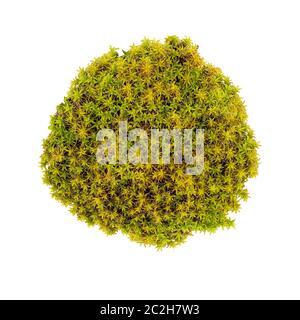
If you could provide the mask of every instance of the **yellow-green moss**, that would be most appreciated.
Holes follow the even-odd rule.
[[[258,167],[257,144],[253,132],[247,123],[247,116],[244,104],[238,94],[238,89],[221,70],[206,62],[199,56],[198,47],[188,39],[180,39],[171,35],[163,43],[145,38],[140,45],[134,45],[120,56],[113,47],[107,53],[91,62],[85,69],[80,69],[78,76],[74,79],[68,93],[51,118],[49,135],[43,142],[44,149],[41,159],[44,182],[50,186],[53,197],[69,207],[71,212],[90,225],[95,225],[108,234],[113,234],[119,230],[128,235],[131,239],[140,243],[153,245],[157,247],[174,246],[181,243],[194,231],[206,231],[213,232],[219,227],[230,227],[234,225],[234,221],[228,217],[228,212],[238,212],[240,199],[246,200],[248,195],[245,185],[247,178],[256,176]],[[148,130],[152,128],[203,128],[205,136],[205,157],[204,170],[201,175],[190,176],[185,174],[185,166],[172,164],[168,165],[101,165],[97,163],[96,156],[97,145],[96,134],[101,128],[117,128],[119,121],[127,119],[129,128],[142,128]]]

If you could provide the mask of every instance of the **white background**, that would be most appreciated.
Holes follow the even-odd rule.
[[[300,244],[299,131],[300,51],[299,47],[300,13],[299,1],[190,1],[144,0],[128,1],[0,1],[0,70],[1,114],[0,135],[1,139],[0,178],[0,298],[55,299],[109,299],[160,298],[195,299],[226,298],[231,299],[300,298]],[[56,105],[61,102],[79,67],[85,67],[91,59],[104,53],[110,45],[124,49],[146,37],[160,39],[173,34],[190,37],[199,47],[200,54],[208,61],[222,68],[241,89],[241,94],[247,105],[249,122],[261,144],[260,153],[261,160],[259,176],[248,184],[251,197],[236,216],[236,228],[228,231],[220,231],[213,235],[195,234],[182,246],[157,252],[155,248],[146,248],[130,241],[121,234],[109,237],[77,220],[62,206],[50,197],[48,187],[42,184],[40,170],[38,165],[42,138],[46,137],[50,114],[54,114]]]

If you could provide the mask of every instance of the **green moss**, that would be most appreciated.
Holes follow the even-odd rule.
[[[240,200],[246,200],[248,195],[245,184],[248,178],[256,176],[258,164],[257,150],[258,146],[252,130],[248,125],[245,106],[238,94],[238,89],[221,70],[205,62],[198,54],[197,47],[188,39],[180,39],[171,35],[162,43],[152,40],[144,39],[140,45],[134,45],[120,56],[114,47],[107,53],[91,62],[85,69],[80,69],[78,76],[74,79],[68,93],[51,118],[49,135],[43,142],[43,153],[41,157],[41,164],[44,182],[50,186],[53,197],[68,207],[73,214],[90,225],[95,225],[108,234],[113,234],[120,230],[139,243],[153,245],[159,248],[181,244],[194,231],[206,231],[213,232],[220,227],[228,228],[234,226],[234,221],[228,217],[228,213],[238,211],[240,207]],[[205,157],[204,170],[201,175],[190,176],[185,174],[185,165],[118,164],[100,165],[96,159],[97,142],[96,137],[98,131],[103,128],[117,128],[119,120],[128,120],[128,128],[143,128],[147,130],[151,128],[203,128],[205,136]]]

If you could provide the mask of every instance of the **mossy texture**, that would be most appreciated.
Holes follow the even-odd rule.
[[[78,75],[72,82],[69,91],[51,119],[49,136],[43,141],[43,153],[41,157],[41,164],[44,182],[50,186],[53,197],[70,208],[71,213],[91,225],[96,225],[107,234],[113,234],[120,230],[134,241],[159,248],[181,244],[195,231],[204,231],[213,232],[220,227],[228,228],[234,226],[234,220],[227,215],[231,212],[237,212],[240,207],[240,200],[246,200],[249,195],[244,185],[248,178],[257,176],[258,160],[257,152],[258,144],[247,122],[245,106],[239,95],[239,90],[221,70],[205,62],[198,52],[198,46],[194,45],[189,38],[180,39],[171,35],[162,43],[155,40],[144,39],[140,45],[132,45],[129,50],[119,54],[117,49],[112,48],[105,54],[95,59],[85,69],[80,69]],[[120,120],[128,120],[128,129],[142,128],[148,131],[152,128],[204,128],[205,141],[204,146],[205,152],[204,169],[201,175],[190,176],[185,173],[185,165],[123,164],[100,165],[96,158],[97,145],[96,136],[99,130],[105,128],[117,129]]]

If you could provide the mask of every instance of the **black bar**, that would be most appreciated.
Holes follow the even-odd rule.
[[[290,301],[288,306],[282,301],[232,301],[213,301],[209,300],[205,301],[195,300],[140,300],[136,301],[130,300],[104,300],[100,301],[92,300],[41,300],[37,301],[29,300],[8,300],[6,301],[0,301],[0,312],[8,319],[43,319],[44,317],[56,319],[79,319],[87,320],[98,319],[137,319],[146,318],[177,319],[185,319],[187,318],[209,320],[216,317],[234,319],[242,319],[246,317],[253,320],[264,316],[269,318],[271,316],[281,317],[285,320],[289,314],[298,315],[298,301]]]

